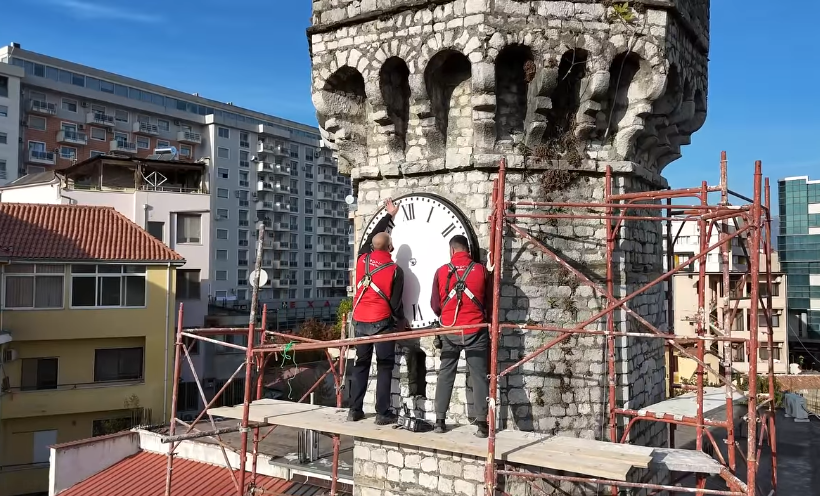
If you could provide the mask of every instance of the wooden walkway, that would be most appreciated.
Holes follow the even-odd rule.
[[[601,478],[625,481],[632,468],[647,468],[660,462],[670,454],[658,458],[653,448],[517,431],[499,431],[496,437],[496,460],[538,467],[544,469],[564,471]],[[485,457],[487,452],[487,441],[473,436],[475,427],[469,426],[456,427],[444,434],[426,433],[415,433],[402,429],[395,429],[391,426],[378,426],[370,418],[355,423],[346,421],[347,410],[279,400],[262,399],[251,403],[249,421],[315,430],[323,432],[481,457]],[[208,411],[212,415],[226,418],[241,419],[243,410],[241,406],[213,408]],[[694,456],[702,456],[701,463],[713,460],[703,453],[693,452]]]

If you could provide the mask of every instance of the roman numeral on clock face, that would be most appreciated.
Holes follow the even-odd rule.
[[[445,237],[449,235],[455,228],[456,226],[453,224],[451,224],[441,233],[443,237]]]
[[[402,205],[401,207],[404,214],[406,220],[413,220],[415,219],[415,215],[414,204],[412,203],[408,203],[410,204]]]
[[[412,305],[413,309],[413,319],[414,321],[418,321],[423,320],[423,318],[420,306],[418,304],[414,304]]]

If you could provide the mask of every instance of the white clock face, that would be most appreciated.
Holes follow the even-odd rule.
[[[404,271],[404,288],[403,299],[405,314],[411,328],[423,328],[432,326],[438,319],[430,307],[431,294],[434,275],[438,268],[450,262],[449,242],[452,237],[458,235],[466,236],[471,245],[469,251],[474,252],[474,237],[469,225],[460,212],[445,200],[432,196],[417,194],[412,194],[394,200],[399,209],[394,222],[395,226],[390,232],[394,246],[393,259]],[[383,207],[373,218],[367,226],[362,239],[366,240],[378,222],[388,213]]]

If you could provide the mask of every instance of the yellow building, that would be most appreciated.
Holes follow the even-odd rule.
[[[2,350],[0,406],[0,496],[38,494],[48,489],[49,445],[106,434],[139,424],[167,422],[170,410],[173,366],[174,303],[175,269],[185,261],[173,251],[112,208],[69,205],[0,204],[0,271],[2,275],[0,319],[0,346]]]

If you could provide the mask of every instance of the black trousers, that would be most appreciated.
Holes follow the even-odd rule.
[[[356,359],[354,363],[352,376],[353,380],[352,388],[351,409],[362,413],[364,400],[368,385],[373,353],[375,349],[377,367],[376,390],[376,414],[386,415],[391,413],[391,399],[393,372],[395,364],[395,341],[384,342],[356,345]],[[390,320],[371,323],[354,322],[354,332],[356,337],[369,336],[387,333],[391,330],[392,324]]]
[[[426,364],[426,353],[422,350],[418,339],[399,341],[398,345],[404,355],[407,368],[409,396],[426,396],[426,377],[427,373]]]
[[[441,420],[445,419],[450,403],[460,355],[464,351],[472,389],[473,405],[474,414],[477,421],[486,421],[488,410],[487,398],[489,394],[489,381],[487,376],[489,336],[487,329],[483,329],[474,334],[464,336],[463,341],[461,335],[442,335],[441,361],[437,381],[435,397],[436,418]]]

